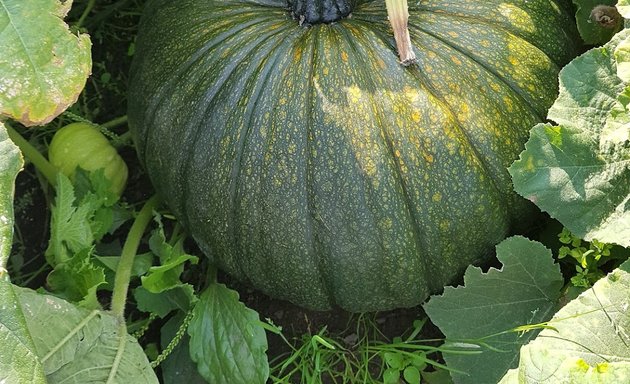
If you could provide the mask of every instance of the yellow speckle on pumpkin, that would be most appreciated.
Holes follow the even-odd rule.
[[[300,61],[301,60],[302,52],[302,48],[298,46],[294,52],[293,57],[294,62],[296,63]]]
[[[347,62],[348,60],[348,55],[345,51],[341,51],[341,58],[343,62]]]
[[[442,195],[439,193],[434,193],[432,197],[432,200],[435,202],[440,202],[442,199]]]
[[[418,110],[414,110],[411,115],[412,120],[417,123],[418,122],[420,122],[421,116],[419,111]]]
[[[361,90],[356,86],[352,86],[347,88],[347,94],[348,98],[351,103],[357,103],[361,97]]]
[[[449,36],[455,38],[456,38],[460,35],[459,34],[453,31],[449,31],[451,32],[448,32]]]
[[[450,225],[449,221],[445,220],[442,220],[439,224],[439,226],[440,230],[445,231],[447,231],[449,229]]]
[[[326,67],[322,69],[324,70],[322,71],[324,75],[328,75],[329,73],[329,69],[330,68]]]
[[[428,163],[432,163],[434,160],[433,155],[432,155],[428,153],[423,153],[423,156],[426,162],[427,161]]]
[[[462,63],[462,61],[456,56],[452,55],[451,57],[451,61],[457,65],[461,65]]]
[[[608,363],[604,362],[603,363],[599,363],[596,365],[596,369],[598,373],[605,373],[607,372],[609,367]]]
[[[508,61],[514,66],[518,65],[519,64],[519,60],[515,57],[511,55],[508,57]]]
[[[483,39],[485,40],[481,40],[480,43],[481,46],[488,48],[491,46],[491,42],[489,40]]]

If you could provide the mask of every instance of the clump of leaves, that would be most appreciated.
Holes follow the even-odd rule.
[[[575,265],[576,274],[570,280],[573,286],[586,288],[591,287],[594,283],[605,275],[601,267],[610,260],[612,245],[606,244],[596,240],[590,242],[586,242],[573,234],[568,229],[564,228],[558,236],[560,242],[565,245],[560,247],[558,257],[561,260],[565,260]]]

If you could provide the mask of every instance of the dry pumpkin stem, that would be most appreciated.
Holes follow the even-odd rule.
[[[623,18],[619,13],[616,7],[612,6],[602,5],[597,5],[591,12],[590,16],[592,20],[602,27],[608,29],[613,29],[618,27]]]
[[[409,17],[407,0],[386,0],[387,11],[389,20],[393,30],[401,65],[407,66],[416,63],[416,58],[410,38],[408,27],[408,19]]]

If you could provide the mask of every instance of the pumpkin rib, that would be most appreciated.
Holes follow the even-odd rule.
[[[325,294],[328,302],[334,302],[333,282],[326,271],[325,264],[327,261],[324,252],[317,252],[316,246],[317,242],[314,235],[315,208],[314,201],[314,180],[312,158],[311,154],[312,146],[310,138],[313,133],[314,108],[313,99],[315,92],[315,79],[313,75],[315,71],[315,66],[317,62],[316,58],[318,51],[315,43],[320,31],[318,27],[315,31],[316,35],[312,39],[311,55],[310,59],[312,64],[309,67],[308,85],[306,93],[307,103],[307,110],[305,114],[308,116],[305,132],[306,136],[305,140],[306,146],[306,161],[305,165],[306,185],[307,213],[308,241],[310,245],[309,249],[313,252],[313,256],[318,260],[315,263],[317,274],[321,279],[319,283],[321,289]]]
[[[414,209],[415,205],[409,192],[409,188],[405,179],[399,163],[396,159],[394,145],[391,132],[387,125],[381,118],[386,111],[383,110],[374,92],[369,92],[368,94],[374,106],[378,107],[379,111],[373,115],[382,134],[384,143],[387,149],[387,155],[392,161],[392,168],[396,174],[395,178],[403,192],[403,201],[411,221],[414,241],[419,249],[428,249],[427,234],[421,231],[420,221]],[[381,280],[388,293],[383,296],[394,297],[399,293],[396,279],[386,275]],[[357,70],[363,72],[362,78],[366,80],[373,90],[379,89],[372,75],[368,72],[369,68],[366,66],[357,66]],[[362,54],[357,47],[356,36],[353,35],[345,40],[347,44],[353,51],[357,59],[361,58]],[[378,53],[373,51],[373,46],[366,44],[367,57],[378,57]],[[381,269],[384,274],[392,269],[385,264],[387,258],[382,258],[381,262],[385,268]],[[351,33],[350,28],[340,28],[339,30],[347,36]],[[384,252],[386,252],[386,247],[384,247],[384,239],[381,237],[379,242]],[[426,269],[423,269],[423,273],[422,280],[426,280]],[[398,260],[395,258],[391,258],[391,263]],[[349,59],[349,62],[358,62],[358,60],[353,61]],[[379,227],[375,221],[374,227]],[[389,281],[391,284],[384,284]],[[366,34],[365,30],[361,33]],[[371,52],[374,56],[370,56]]]
[[[308,201],[306,204],[309,220],[307,220],[308,225],[308,234],[305,239],[310,244],[309,251],[312,257],[316,243],[313,234],[312,224],[313,218],[313,210],[310,203]],[[272,146],[271,139],[274,135],[276,127],[272,126],[269,129],[269,133],[267,136],[267,140],[264,146],[266,149],[262,150],[261,154],[272,152],[271,150]],[[261,263],[262,266],[266,271],[261,274],[266,277],[262,279],[266,281],[272,280],[276,277],[275,270],[266,270],[269,265],[269,267],[274,263]],[[285,48],[278,54],[278,58],[290,52],[292,47],[288,47],[288,43],[277,45]],[[332,295],[325,284],[319,284],[320,290],[325,292],[329,301]],[[321,265],[323,262],[321,257],[319,257],[319,261],[313,264],[320,270],[323,269]],[[279,104],[279,98],[275,97],[274,105],[270,109],[274,111]],[[305,29],[296,29],[299,35],[304,35]],[[279,82],[285,84],[287,80]],[[265,79],[265,86],[268,81],[268,79]],[[308,198],[308,188],[306,188],[307,192],[307,200]],[[247,276],[249,280],[252,276]],[[285,78],[289,75],[286,73]],[[306,92],[307,96],[310,93]],[[308,138],[306,142],[308,145]],[[259,175],[262,176],[263,172]],[[306,171],[305,174],[309,174]],[[272,74],[270,70],[270,75]]]
[[[239,68],[238,63],[234,56],[227,58],[222,58],[216,62],[204,63],[208,68],[208,72],[212,71],[215,67],[222,68],[224,72],[214,78],[223,80],[219,83],[214,83],[212,88],[205,93],[203,101],[205,102],[202,113],[198,114],[196,120],[201,121],[208,115],[208,109],[212,107],[214,98],[222,92],[225,86],[232,87],[233,85],[230,81]],[[172,87],[165,87],[159,98],[161,102],[173,92],[177,90],[178,85],[185,82],[185,79],[189,76],[186,72],[194,65],[199,65],[202,59],[206,57],[209,51],[225,43],[220,40],[211,46],[204,46],[204,50],[196,51],[194,56],[183,64],[184,69],[173,75],[173,80],[168,84]],[[248,45],[250,49],[246,51],[242,50],[238,51],[239,56],[246,57],[258,48],[259,45],[272,38],[276,35],[285,33],[285,30],[279,29],[268,35],[258,36],[259,40],[253,43]],[[233,35],[236,39],[240,33],[244,30],[237,30]],[[199,126],[193,118],[193,122],[188,125],[192,126]],[[222,66],[222,61],[226,61],[230,65]],[[263,22],[250,25],[251,28]],[[185,166],[191,165],[186,161]],[[189,156],[195,152],[190,151]],[[209,43],[215,40],[214,38]]]
[[[152,120],[155,116],[154,111],[160,108],[164,102],[169,102],[168,98],[177,90],[178,85],[185,83],[190,68],[194,66],[207,57],[207,53],[226,43],[224,34],[228,34],[228,30],[226,32],[210,39],[199,49],[194,51],[192,55],[180,64],[177,67],[170,80],[161,86],[156,91],[156,96],[147,107],[146,115]],[[261,19],[257,19],[246,25],[241,28],[233,28],[229,29],[229,37],[238,38],[239,33],[248,28],[267,22],[271,22],[276,21],[269,17],[261,17]],[[142,148],[137,148],[140,153],[147,153],[151,137],[149,134]],[[229,75],[224,77],[223,83],[219,84],[219,89],[228,81]],[[156,140],[161,140],[159,132],[157,130],[153,132],[157,136]],[[280,28],[275,34],[280,34],[285,31]],[[143,124],[147,129],[154,124]],[[197,120],[201,121],[202,114],[198,114]],[[185,211],[184,207],[180,205],[180,211]],[[208,65],[209,70],[212,70],[212,66]],[[233,65],[232,70],[238,67]],[[188,140],[188,142],[196,142],[193,140]],[[188,165],[188,161],[182,163]],[[190,130],[185,130],[185,132],[190,132]],[[195,124],[189,124],[190,127]],[[181,199],[185,201],[189,199]],[[237,26],[242,26],[238,23]]]
[[[240,141],[236,146],[238,147],[236,159],[233,160],[232,165],[230,187],[230,191],[229,195],[231,196],[230,207],[231,217],[229,221],[237,252],[241,251],[243,248],[240,243],[238,233],[240,226],[237,219],[238,215],[237,212],[241,203],[237,203],[240,193],[239,183],[243,166],[243,156],[251,138],[252,120],[261,96],[263,94],[276,63],[281,57],[284,51],[278,52],[278,49],[286,44],[288,40],[296,38],[294,34],[287,34],[287,36],[271,46],[267,51],[259,53],[263,57],[274,57],[273,61],[269,61],[266,66],[266,74],[262,76],[262,81],[253,81],[255,77],[260,77],[260,66],[251,66],[251,70],[248,76],[241,80],[246,84],[250,81],[258,89],[253,92],[242,92],[247,95],[247,99],[246,116],[244,120],[246,124],[245,132],[241,134]],[[243,269],[241,263],[236,263],[241,271],[241,276],[249,276]],[[299,30],[295,34],[301,34]],[[200,127],[201,130],[206,127]]]
[[[210,109],[213,108],[215,99],[218,95],[222,95],[224,91],[223,86],[229,87],[230,94],[234,92],[236,87],[243,86],[240,90],[240,96],[247,95],[248,100],[252,100],[250,91],[246,89],[247,81],[233,81],[235,76],[250,78],[259,74],[256,66],[248,66],[244,67],[250,72],[247,76],[238,74],[238,71],[241,67],[234,65],[231,72],[223,78],[224,80],[207,101],[205,108],[199,115],[194,142],[200,141],[199,137],[206,128],[201,122],[205,120],[210,113]],[[230,185],[230,194],[231,198],[228,222],[231,228],[236,250],[232,250],[238,252],[242,248],[239,241],[238,231],[240,227],[236,218],[238,216],[237,211],[239,206],[236,202],[238,199],[237,185],[242,166],[241,162],[244,149],[247,144],[250,126],[248,126],[246,131],[241,136],[241,144],[238,145],[237,156],[232,165],[232,177]],[[277,34],[286,33],[288,28],[284,29],[280,28],[267,35],[262,35],[256,44],[252,45],[250,50],[245,53],[243,57],[248,57],[255,56],[252,52],[259,50],[262,44],[274,37]],[[285,38],[274,44],[265,52],[259,55],[268,56],[276,48],[281,46],[294,35],[288,34]],[[195,212],[196,210],[194,199],[184,196],[185,212]],[[193,158],[196,151],[189,151],[184,169],[186,171],[196,169],[191,165],[195,162]],[[240,263],[233,263],[239,270],[240,276],[248,276]],[[195,177],[188,177],[187,172],[183,179],[194,181]],[[255,107],[251,107],[250,113],[249,118],[252,118]],[[264,87],[259,87],[259,93]],[[251,84],[258,85],[255,81]],[[199,152],[204,151],[202,147]],[[254,99],[254,104],[258,101]],[[192,188],[187,190],[191,192]]]

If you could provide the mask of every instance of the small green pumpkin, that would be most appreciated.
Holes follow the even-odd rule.
[[[525,220],[531,207],[513,193],[506,167],[518,156],[532,124],[543,120],[556,95],[558,70],[575,55],[575,28],[562,0],[421,0],[410,5],[409,29],[418,64],[407,67],[399,65],[384,1],[264,0],[151,0],[147,5],[140,28],[130,84],[129,119],[139,154],[155,186],[210,259],[232,275],[272,295],[312,308],[325,309],[337,305],[352,311],[379,310],[416,305],[460,275],[467,265],[484,260],[517,222]]]
[[[106,137],[93,125],[81,122],[77,122],[62,127],[54,135],[49,146],[48,155],[50,163],[71,179],[73,179],[77,166],[87,171],[93,171],[103,168],[105,177],[111,182],[112,192],[120,197],[124,189],[128,175],[127,165]]]

